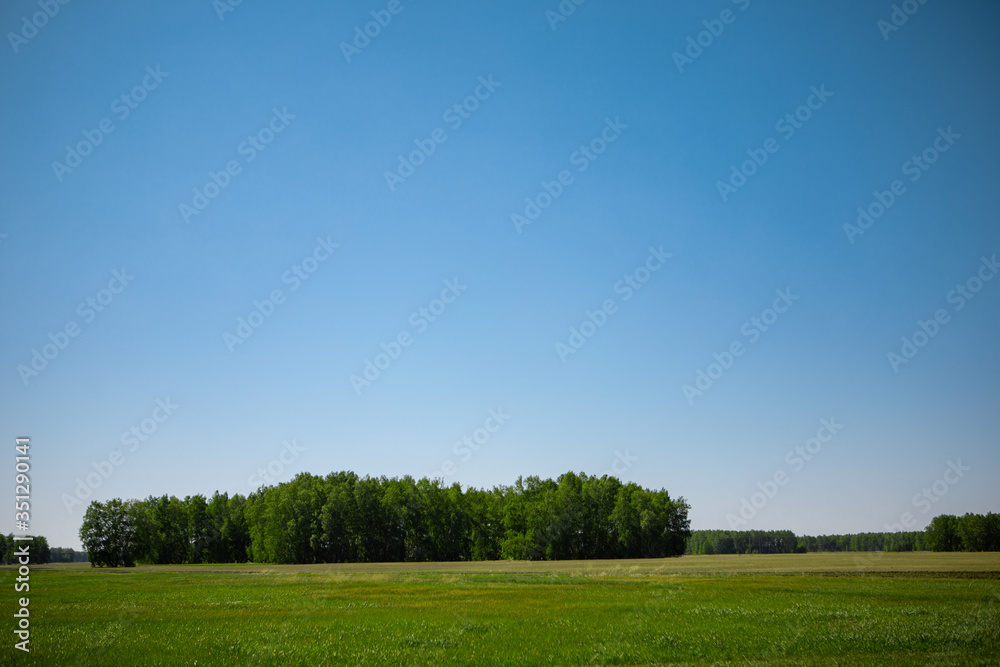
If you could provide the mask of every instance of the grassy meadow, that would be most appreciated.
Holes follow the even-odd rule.
[[[502,665],[654,664],[811,665],[1000,665],[1000,553],[913,553],[893,554],[816,554],[756,556],[691,556],[662,560],[532,562],[412,563],[293,566],[232,565],[159,566],[97,570],[86,565],[34,566],[31,575],[31,655],[5,648],[6,664],[69,665],[396,665],[463,664]],[[13,591],[14,569],[0,570],[3,588]]]

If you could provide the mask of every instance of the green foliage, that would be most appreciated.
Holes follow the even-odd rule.
[[[29,551],[32,564],[44,564],[50,562],[51,558],[51,551],[47,539],[41,535],[33,537]]]
[[[124,502],[118,498],[104,503],[93,501],[86,511],[79,535],[92,566],[105,567],[134,566],[136,558],[136,510],[134,502]]]
[[[29,564],[45,564],[52,560],[51,550],[45,537],[41,536],[34,536],[29,540],[14,540],[14,534],[10,533],[6,536],[0,534],[0,564],[7,565],[19,563],[19,558],[14,554],[18,549],[27,544],[29,548]]]
[[[796,551],[800,540],[790,531],[733,531],[718,530],[714,531],[694,531],[687,545],[687,554],[759,554],[792,553]]]
[[[508,487],[462,490],[458,484],[447,486],[429,479],[360,477],[348,471],[321,477],[303,473],[288,483],[259,489],[248,497],[216,495],[209,501],[199,495],[181,499],[165,496],[116,505],[116,512],[127,515],[133,537],[126,550],[135,563],[166,564],[251,561],[271,563],[410,562],[526,559],[656,558],[683,555],[689,534],[688,505],[682,497],[674,501],[665,490],[653,491],[609,477],[591,477],[570,472],[553,481],[530,477]],[[98,525],[85,524],[92,543],[100,543]],[[108,516],[109,508],[93,502],[94,516]]]
[[[826,552],[911,551],[927,549],[924,532],[892,533],[866,533],[839,535],[797,536],[791,531],[721,531],[694,531],[687,547],[687,554],[752,554]]]
[[[92,502],[85,515],[80,537],[92,565],[114,567],[141,564],[171,564],[241,562],[246,560],[249,536],[243,510],[246,499],[239,495],[229,498],[227,494],[216,493],[210,501],[199,495],[180,500],[174,497],[151,497],[141,501],[112,500],[107,503]]]
[[[982,515],[968,513],[961,517],[950,515],[941,515],[933,519],[926,529],[927,541],[930,549],[934,551],[1000,551],[1000,515],[989,513]]]
[[[840,535],[798,536],[789,531],[694,531],[687,545],[687,554],[720,554],[834,552],[870,552],[874,551],[901,552],[930,550],[935,551],[1000,551],[1000,515],[989,513],[985,515],[967,514],[961,517],[942,515],[935,517],[923,532],[865,533]]]
[[[55,563],[70,563],[87,562],[87,553],[75,550],[71,548],[61,548],[55,547],[50,550],[50,562]]]
[[[888,552],[899,552],[922,551],[927,549],[925,536],[923,532],[906,532],[884,533],[864,533],[840,535],[804,536],[799,537],[798,544],[798,552],[838,552],[842,551],[855,552],[883,551]]]

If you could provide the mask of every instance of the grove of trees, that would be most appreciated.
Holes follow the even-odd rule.
[[[5,536],[0,533],[0,564],[7,565],[18,563],[15,553],[21,546],[29,545],[29,556],[30,564],[44,564],[49,562],[51,555],[47,539],[42,536],[35,536],[30,540],[19,541],[14,539],[13,533]]]
[[[865,533],[841,535],[807,536],[796,536],[792,531],[737,531],[717,530],[713,531],[694,531],[688,545],[687,554],[698,554],[805,553],[811,552],[864,551],[911,551],[927,549],[927,538],[924,532],[876,533]]]
[[[54,563],[66,563],[87,562],[87,553],[82,551],[77,551],[71,548],[66,548],[54,547],[50,549],[50,558],[49,562]]]
[[[682,555],[690,535],[689,506],[683,498],[672,499],[665,490],[653,491],[608,476],[596,477],[567,472],[554,481],[533,476],[489,490],[451,486],[430,479],[361,477],[351,472],[336,472],[324,477],[303,473],[290,482],[262,488],[246,496],[215,493],[210,500],[199,494],[181,499],[165,496],[125,501],[91,502],[79,534],[93,566],[148,564],[241,562],[292,563],[490,560],[499,559],[532,559],[655,558]]]
[[[992,513],[984,515],[967,513],[963,516],[941,515],[934,518],[924,531],[914,532],[848,534],[844,535],[797,536],[790,531],[693,531],[685,553],[694,554],[803,553],[821,551],[825,552],[846,551],[857,552],[876,551],[896,552],[903,551],[1000,551],[1000,515]]]
[[[139,564],[222,563],[235,562],[290,563],[627,558],[649,558],[697,554],[801,553],[819,551],[1000,551],[1000,514],[935,517],[925,531],[811,536],[797,536],[791,531],[690,531],[689,506],[683,498],[672,499],[665,490],[653,491],[608,476],[596,477],[568,472],[557,479],[519,478],[514,485],[489,489],[463,488],[428,479],[360,477],[353,472],[336,472],[324,477],[303,473],[290,482],[259,489],[248,496],[221,494],[188,496],[182,500],[168,495],[140,500],[91,502],[79,533],[91,565],[112,567]],[[42,536],[32,548],[33,562],[49,562],[50,549]],[[0,535],[0,554],[5,563],[13,551],[12,538]],[[58,560],[79,560],[79,554],[57,552]]]
[[[934,518],[926,529],[928,548],[934,551],[1000,551],[1000,515],[992,513],[984,515],[968,513],[961,517],[950,515],[941,515]]]
[[[696,555],[711,554],[791,553],[796,550],[797,538],[791,531],[745,531],[711,530],[709,531],[694,531],[688,543],[687,553]]]

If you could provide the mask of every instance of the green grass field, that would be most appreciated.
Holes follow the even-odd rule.
[[[756,556],[687,556],[679,559],[640,561],[516,562],[287,566],[256,565],[148,567],[107,571],[78,565],[35,566],[31,574],[31,655],[14,651],[9,613],[5,655],[20,654],[3,664],[72,665],[413,665],[436,664],[532,665],[618,664],[849,665],[1000,665],[1000,554],[917,554],[819,554]],[[0,575],[5,590],[13,591],[14,570],[5,568]]]

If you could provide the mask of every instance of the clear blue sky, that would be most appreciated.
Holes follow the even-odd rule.
[[[693,528],[727,528],[743,502],[782,471],[787,479],[742,527],[818,533],[876,531],[910,511],[919,530],[936,514],[997,511],[1000,283],[982,261],[1000,253],[997,125],[1000,11],[994,3],[929,1],[892,32],[892,3],[645,2],[586,2],[563,22],[551,18],[559,3],[301,3],[294,7],[245,2],[220,15],[210,0],[68,4],[33,31],[37,3],[18,0],[1,8],[0,209],[0,421],[13,468],[13,437],[32,436],[32,526],[54,545],[75,547],[84,505],[64,506],[95,467],[111,471],[89,498],[252,491],[268,464],[284,482],[300,471],[419,477],[447,469],[446,481],[478,486],[512,483],[518,476],[619,470],[621,477],[689,499]],[[274,289],[283,300],[245,342],[226,339]],[[614,310],[574,354],[556,349],[610,298]],[[944,322],[907,363],[889,361],[938,309]],[[417,143],[435,148],[403,182],[385,177]],[[529,225],[514,224],[545,181],[559,196]],[[796,454],[830,417],[843,426],[808,462]],[[844,228],[875,202],[895,200],[861,235]],[[362,49],[344,51],[375,11],[387,23]],[[755,154],[754,173],[723,196],[718,185]],[[352,384],[368,361],[391,362],[370,385]],[[375,357],[404,331],[410,343],[394,360]],[[726,369],[708,367],[735,342],[744,352]],[[944,478],[950,460],[964,468],[938,484],[934,502],[913,497]],[[693,393],[700,369],[717,377],[699,396]],[[143,443],[121,435],[147,420]],[[31,374],[34,350],[53,357]],[[0,484],[4,497],[13,495],[13,469]],[[929,148],[934,164],[906,164]],[[982,287],[970,300],[950,291]],[[83,141],[81,161],[66,152]]]

